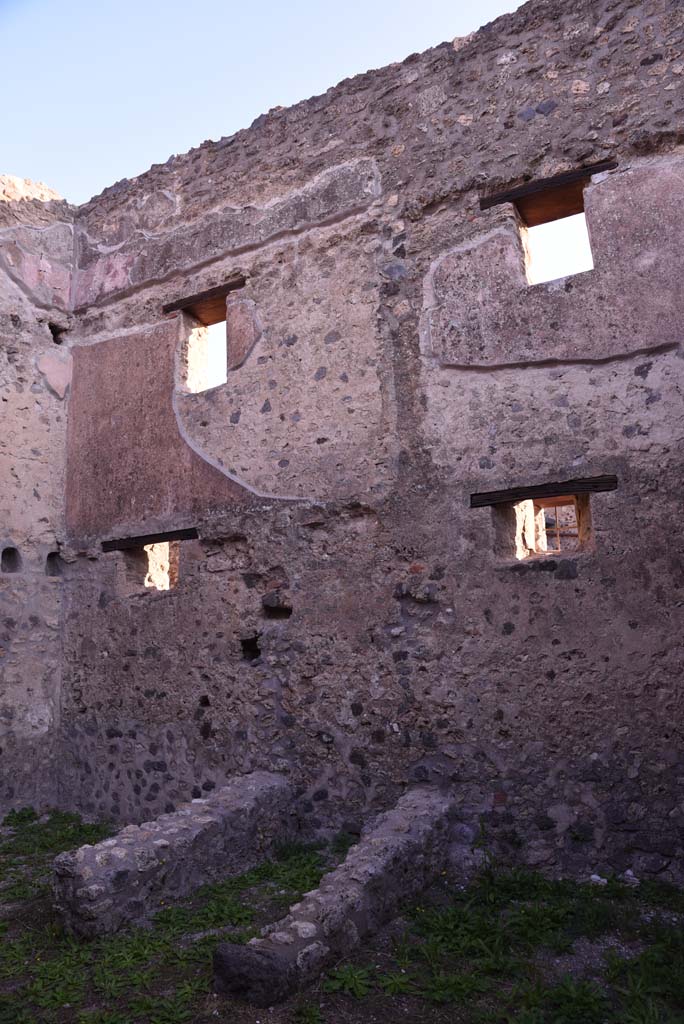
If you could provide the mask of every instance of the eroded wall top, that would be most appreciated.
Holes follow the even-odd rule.
[[[102,245],[124,253],[221,209],[277,206],[280,195],[302,187],[324,170],[360,155],[373,155],[380,161],[385,190],[400,189],[400,211],[414,218],[424,208],[472,189],[489,188],[597,161],[617,151],[642,153],[672,146],[682,135],[682,9],[668,0],[579,0],[549,0],[527,4],[454,44],[444,44],[397,64],[347,80],[318,97],[261,116],[250,128],[155,166],[136,179],[119,182],[79,209],[79,267],[83,273],[102,253]],[[227,240],[238,249],[249,242],[239,234]]]

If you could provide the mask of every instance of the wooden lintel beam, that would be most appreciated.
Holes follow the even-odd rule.
[[[102,552],[108,552],[143,547],[150,544],[163,543],[176,540],[198,539],[198,531],[195,527],[167,532],[112,540],[102,542]]]
[[[243,287],[246,283],[245,275],[237,275],[224,284],[194,295],[188,296],[162,306],[162,313],[167,314],[179,311],[183,311],[191,315],[206,327],[226,319],[225,299],[230,292]]]
[[[531,499],[540,499],[571,495],[612,491],[617,489],[618,485],[617,477],[613,475],[605,475],[588,478],[569,480],[538,485],[517,487],[504,490],[477,493],[470,495],[470,508],[478,508],[516,502]]]
[[[592,175],[605,171],[614,169],[618,166],[616,160],[605,160],[595,164],[586,166],[548,178],[535,180],[517,187],[480,198],[480,209],[485,210],[505,202],[515,203],[530,196],[550,190],[565,188],[579,182],[586,184]]]

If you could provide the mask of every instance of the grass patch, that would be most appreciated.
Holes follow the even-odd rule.
[[[371,973],[369,969],[349,964],[345,964],[331,972],[323,985],[326,992],[339,992],[353,996],[357,999],[361,999],[368,994],[371,988]]]
[[[14,835],[0,843],[0,856],[33,856],[37,854],[55,854],[86,844],[94,844],[111,835],[112,827],[107,823],[88,824],[83,822],[78,815],[53,810],[45,822],[41,822],[35,812],[30,807],[17,811],[11,811],[2,823],[16,830]]]
[[[241,876],[200,888],[190,899],[159,908],[150,928],[132,930],[84,943],[65,935],[49,906],[49,884],[52,858],[61,851],[102,840],[113,832],[108,824],[86,824],[75,815],[55,811],[42,819],[30,808],[9,813],[2,824],[14,831],[0,840],[0,902],[11,905],[13,910],[0,924],[0,1024],[183,1024],[215,1020],[211,1007],[211,961],[218,939],[244,943],[258,931],[258,909],[264,923],[282,915],[283,903],[298,900],[304,892],[316,886],[327,864],[322,848],[290,844],[278,848],[273,858]]]
[[[674,886],[649,881],[634,889],[614,879],[602,887],[548,879],[528,870],[503,871],[490,863],[465,889],[442,883],[421,904],[406,909],[404,931],[374,951],[372,964],[361,959],[338,964],[313,992],[316,998],[300,998],[280,1010],[282,1024],[326,1024],[341,1019],[361,1024],[369,1017],[474,1024],[684,1024],[684,938],[678,914],[684,919],[684,894]],[[253,1012],[211,995],[211,956],[218,941],[245,942],[318,883],[322,874],[344,856],[350,837],[338,835],[329,846],[286,844],[269,860],[242,875],[202,887],[191,898],[160,907],[150,926],[83,943],[66,937],[50,910],[48,888],[51,861],[55,853],[109,836],[110,826],[85,824],[74,815],[55,813],[40,819],[30,808],[8,814],[3,825],[12,832],[0,839],[0,899],[6,906],[0,922],[0,1024],[238,1024],[255,1019]],[[579,940],[596,950],[588,971],[571,964]]]
[[[444,886],[433,894],[433,900],[406,909],[407,928],[403,936],[396,938],[380,969],[348,964],[339,966],[329,977],[326,991],[353,994],[355,998],[407,999],[432,1005],[460,1007],[457,1020],[482,1024],[684,1024],[684,934],[680,925],[666,927],[661,910],[682,909],[682,892],[674,887],[649,882],[636,889],[613,879],[604,887],[564,880],[550,880],[530,870],[501,870],[490,864],[463,890]],[[561,973],[554,965],[559,957],[572,954],[579,939],[600,945],[588,977],[581,971]],[[613,951],[601,956],[601,942],[647,944],[643,953],[633,957]],[[362,970],[364,994],[350,991]]]

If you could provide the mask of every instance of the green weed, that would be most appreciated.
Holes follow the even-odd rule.
[[[400,937],[393,940],[392,946],[394,959],[399,968],[404,971],[408,969],[415,955],[415,945],[411,940],[408,934],[406,933]]]
[[[347,964],[337,968],[331,972],[324,984],[325,992],[339,992],[351,995],[358,999],[365,997],[371,989],[371,975],[369,969]]]
[[[440,1003],[457,1003],[466,1001],[489,990],[491,982],[475,974],[445,972],[441,971],[433,974],[421,990],[421,994],[431,1002]]]
[[[620,961],[616,958],[608,959],[608,973],[617,991],[627,1002],[644,1002],[650,999],[665,1003],[673,1011],[684,1013],[684,934],[680,928],[661,928],[655,931],[652,943],[640,956]]]
[[[10,902],[27,902],[45,895],[49,892],[49,886],[46,884],[37,884],[28,878],[24,877],[11,876],[9,880],[0,889],[0,897],[3,901]]]
[[[378,981],[385,994],[390,996],[405,995],[412,994],[415,990],[415,985],[413,977],[403,971],[389,973],[379,977]]]
[[[295,1024],[324,1024],[324,1019],[319,1008],[311,1003],[302,1004],[294,1010],[294,1018]]]
[[[18,810],[11,810],[4,818],[2,824],[7,827],[18,828],[34,822],[38,820],[39,816],[33,807],[26,807]]]
[[[684,914],[684,889],[667,882],[655,880],[643,880],[635,893],[641,901],[650,905],[664,908],[671,912]]]
[[[151,1024],[187,1024],[193,1020],[193,1012],[184,1000],[179,998],[175,995],[168,997],[156,997],[143,995],[130,1000],[129,1009],[134,1019],[143,1018]]]
[[[124,1016],[118,1012],[111,1012],[104,1010],[84,1010],[79,1013],[77,1020],[77,1024],[133,1024],[131,1017]]]
[[[550,1024],[601,1024],[605,1019],[608,1005],[605,993],[589,982],[575,980],[570,977],[564,977],[560,983],[546,992],[544,1002]]]
[[[155,918],[155,926],[164,936],[175,937],[183,934],[230,926],[249,925],[253,918],[253,912],[232,896],[219,892],[209,892],[204,888],[197,895],[205,901],[200,907],[172,906],[158,912]]]

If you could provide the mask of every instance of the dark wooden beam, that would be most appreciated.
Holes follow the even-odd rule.
[[[476,493],[470,496],[470,508],[476,508],[485,507],[531,499],[542,499],[563,496],[611,491],[616,490],[618,486],[617,476],[612,475],[606,475],[588,478],[569,480],[525,487],[517,487],[505,490]]]
[[[530,227],[581,212],[584,208],[583,192],[592,175],[617,168],[617,161],[607,160],[549,178],[536,180],[512,189],[480,198],[480,208],[484,210],[506,202],[515,203],[524,222]]]
[[[590,178],[583,178],[569,184],[554,187],[522,197],[515,202],[519,215],[527,227],[533,227],[584,212],[584,189]]]
[[[117,550],[124,550],[143,547],[150,544],[163,543],[176,540],[198,539],[198,532],[196,528],[188,528],[169,532],[105,541],[101,545],[103,552],[109,552]]]
[[[224,321],[226,317],[226,297],[230,292],[243,287],[246,283],[246,278],[242,275],[237,275],[226,283],[206,291],[177,300],[162,307],[162,312],[166,314],[181,311],[188,313],[205,326],[209,326]]]

